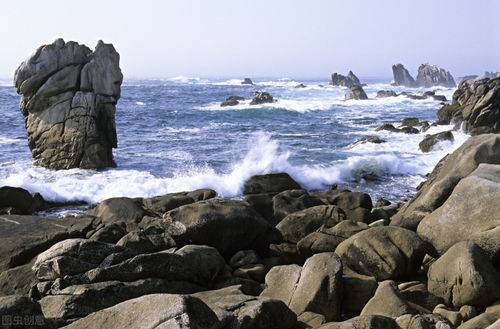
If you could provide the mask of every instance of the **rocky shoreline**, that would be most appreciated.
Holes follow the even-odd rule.
[[[383,199],[373,201],[369,194],[341,189],[337,185],[326,191],[307,191],[286,172],[253,176],[245,184],[240,199],[221,198],[215,190],[203,189],[144,198],[111,198],[89,207],[84,215],[59,218],[32,215],[37,211],[60,205],[45,201],[43,196],[8,186],[0,188],[0,311],[2,324],[9,328],[185,328],[214,329],[253,328],[286,329],[383,328],[406,329],[433,328],[446,329],[498,328],[500,323],[500,107],[500,78],[461,81],[452,101],[437,112],[441,123],[454,123],[473,135],[457,150],[443,158],[420,186],[412,199],[404,204],[395,204]],[[79,93],[89,93],[97,102],[85,108],[83,116],[93,122],[104,115],[106,124],[95,131],[93,124],[78,126],[87,132],[104,133],[114,126],[114,110],[122,80],[113,46],[98,44],[116,59],[101,66],[84,58],[76,70],[106,72],[110,64],[114,73],[99,84],[95,73],[88,75],[92,88],[77,86],[69,91],[74,98]],[[387,123],[379,128],[394,133],[417,133],[425,131],[432,124],[408,117],[397,127]],[[350,71],[347,77],[335,73],[331,80],[349,87],[353,98],[362,98],[364,92],[356,76]],[[440,140],[453,139],[452,132],[425,137],[420,146],[423,152],[430,150]],[[84,133],[75,141],[93,148],[97,140],[110,148],[110,141]],[[49,143],[50,137],[41,133],[35,148],[66,149],[65,143]],[[49,102],[48,108],[27,106],[27,129],[32,116],[41,117],[56,105]],[[52,151],[38,161],[52,167],[61,166],[60,158]],[[254,101],[263,103],[276,101],[269,93],[255,92]],[[49,94],[24,92],[23,98],[37,97],[54,100],[55,86]],[[421,72],[432,77],[447,77],[442,70],[426,67]],[[51,45],[59,49],[81,46],[60,40]],[[32,60],[23,65],[33,78],[37,76]],[[373,135],[357,142],[384,143]],[[97,103],[104,94],[114,98],[108,102]],[[58,67],[49,73],[52,77],[62,70]],[[229,106],[242,99],[226,99]],[[111,93],[101,92],[111,83]],[[64,166],[74,163],[64,156]],[[63,121],[70,122],[75,118],[67,115]],[[400,75],[410,81],[407,72]],[[32,58],[38,58],[44,47]]]

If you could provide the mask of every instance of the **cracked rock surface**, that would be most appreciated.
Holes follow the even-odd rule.
[[[120,95],[120,88],[123,78],[119,65],[119,55],[112,45],[99,41],[94,51],[73,41],[67,42],[59,38],[54,43],[42,46],[29,58],[21,64],[15,72],[14,83],[18,93],[22,96],[20,103],[20,109],[25,118],[29,146],[36,164],[51,169],[68,169],[73,168],[96,169],[116,166],[111,149],[117,147],[117,141],[115,125],[115,107]]]

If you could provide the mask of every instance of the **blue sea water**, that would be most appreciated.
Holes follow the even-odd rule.
[[[371,193],[373,199],[384,197],[394,201],[408,198],[415,193],[415,187],[444,155],[461,145],[469,137],[461,132],[455,133],[455,142],[443,142],[435,151],[423,154],[418,148],[418,143],[424,138],[424,134],[407,135],[374,130],[385,121],[396,124],[405,117],[416,117],[422,120],[435,121],[440,104],[433,100],[411,100],[403,96],[377,99],[376,92],[383,89],[402,91],[422,92],[429,89],[411,89],[390,86],[390,79],[363,79],[368,85],[364,88],[370,99],[343,101],[347,88],[328,86],[328,80],[254,79],[255,85],[240,85],[240,79],[209,79],[178,77],[160,80],[125,80],[122,86],[122,96],[117,105],[116,120],[119,147],[113,151],[118,168],[96,171],[78,169],[55,171],[33,166],[22,115],[18,109],[19,97],[10,81],[0,81],[0,185],[20,186],[34,192],[40,192],[46,199],[59,201],[82,200],[93,203],[116,196],[146,197],[199,188],[213,188],[223,197],[240,197],[244,182],[252,175],[273,172],[287,172],[307,189],[327,189],[332,183],[344,188]],[[268,91],[279,101],[271,104],[248,105],[253,91]],[[234,107],[220,107],[220,102],[230,95],[244,96],[247,100]],[[380,144],[353,144],[364,135],[377,135],[388,142]],[[442,94],[451,99],[454,89],[446,88],[432,88]],[[430,128],[427,134],[451,129],[449,125]],[[306,88],[293,88],[299,83],[305,83]]]

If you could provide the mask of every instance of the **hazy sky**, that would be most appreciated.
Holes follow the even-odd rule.
[[[99,39],[113,43],[121,56],[121,66],[126,78],[187,76],[214,77],[255,77],[328,78],[332,72],[346,73],[351,68],[359,77],[392,76],[391,64],[402,62],[414,76],[419,64],[429,62],[446,68],[455,76],[482,73],[486,70],[500,71],[500,1],[494,0],[364,0],[266,0],[144,0],[140,1],[88,0],[83,1],[53,0],[0,0],[0,45],[0,78],[10,78],[18,65],[40,45],[50,43],[58,37],[83,43],[93,48]]]

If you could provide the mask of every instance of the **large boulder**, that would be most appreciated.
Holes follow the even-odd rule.
[[[296,316],[281,300],[262,296],[257,297],[248,295],[243,292],[241,286],[231,286],[223,289],[200,292],[192,295],[202,300],[205,303],[214,311],[222,325],[223,328],[246,329],[292,329],[296,322]]]
[[[287,190],[301,189],[300,185],[294,180],[286,173],[272,173],[274,174],[257,175],[250,177],[250,179],[245,182],[244,187],[243,194],[257,194],[266,193],[281,192]]]
[[[332,205],[336,205],[343,210],[346,215],[346,219],[349,220],[358,221],[368,223],[371,218],[372,200],[369,194],[360,192],[355,192],[343,191],[339,193],[335,193],[327,194],[326,198],[322,199],[324,203]]]
[[[440,124],[462,124],[462,128],[468,133],[475,135],[486,133],[500,133],[500,78],[491,79],[485,78],[480,78],[472,80],[465,80],[461,82],[458,88],[453,95],[452,103],[444,105],[437,113]]]
[[[402,228],[401,227],[374,227],[360,232],[356,234],[339,244],[335,252],[342,258],[346,265],[359,273],[375,277],[380,280],[403,278],[415,273],[419,268],[423,258],[429,248],[427,244],[419,238],[415,232]]]
[[[368,97],[363,89],[360,85],[352,85],[354,86],[350,86],[349,89],[345,95],[345,100],[352,100],[350,99],[357,100],[364,100],[368,99]]]
[[[72,323],[64,328],[71,329],[91,329],[106,328],[110,329],[127,328],[135,328],[139,329],[154,328],[179,328],[202,329],[218,329],[222,327],[214,312],[204,303],[199,299],[195,297],[187,295],[161,294],[152,294],[129,300],[109,308],[93,313],[86,317]]]
[[[459,181],[475,170],[480,163],[500,164],[500,135],[486,134],[469,138],[465,143],[451,154],[443,158],[436,166],[426,181],[419,189],[418,193],[407,203],[400,209],[396,215],[392,217],[391,225],[400,226],[415,230],[422,219],[429,214],[441,206],[448,198]]]
[[[252,96],[252,100],[250,101],[250,105],[255,105],[267,103],[271,103],[275,102],[275,100],[272,95],[267,92],[263,92],[255,91]]]
[[[161,224],[172,237],[179,246],[190,244],[197,244],[214,246],[227,260],[239,250],[268,248],[269,243],[282,241],[276,239],[276,230],[258,213],[247,203],[239,200],[221,199],[216,198],[182,206],[166,213]]]
[[[355,85],[361,85],[360,81],[352,71],[348,71],[350,72],[345,76],[337,73],[333,73],[331,77],[331,80],[329,84],[335,86],[340,86],[349,87]]]
[[[489,305],[500,297],[500,291],[499,278],[495,269],[491,264],[489,259],[482,249],[470,241],[464,241],[456,244],[452,247],[442,256],[431,265],[428,271],[428,288],[430,292],[444,299],[446,304],[458,308],[464,305],[480,306],[484,307]]]
[[[342,292],[342,263],[339,257],[332,253],[322,253],[312,256],[307,260],[302,268],[296,265],[281,266],[273,267],[270,272],[266,275],[266,288],[261,295],[279,299],[289,306],[297,315],[307,312],[312,312],[324,315],[327,321],[339,320],[340,316]]]
[[[36,301],[26,296],[12,295],[10,296],[0,297],[0,318],[2,322],[2,328],[18,328],[33,329],[37,328],[42,329],[49,327],[45,319],[40,306]]]
[[[37,216],[1,215],[0,218],[0,251],[0,271],[19,266],[27,263],[34,257],[58,242],[68,238],[85,237],[86,233],[94,227],[96,223],[96,218],[92,217],[77,217],[57,218]]]
[[[417,314],[418,312],[414,305],[404,300],[394,281],[382,281],[379,285],[372,299],[370,299],[361,312],[361,315],[380,315],[395,318],[405,314]]]
[[[427,88],[435,86],[441,86],[453,88],[457,86],[452,75],[447,71],[434,65],[428,64],[423,64],[419,66],[416,80],[416,84],[421,87],[425,87]]]
[[[14,82],[17,92],[22,95],[20,108],[25,118],[29,146],[36,164],[53,169],[62,169],[79,168],[94,169],[117,166],[113,159],[112,148],[118,147],[115,126],[115,107],[120,95],[120,88],[123,78],[119,65],[119,55],[111,44],[106,44],[99,40],[93,53],[88,47],[71,41],[66,43],[61,39],[57,39],[54,43],[40,47],[34,54],[19,66],[15,73]]]
[[[411,76],[406,68],[401,64],[397,64],[392,66],[393,75],[394,79],[394,85],[400,86],[411,87],[415,87],[416,83],[412,76]]]
[[[246,98],[239,96],[228,96],[220,105],[221,107],[234,106],[239,104],[239,101],[242,101]]]
[[[289,215],[289,214],[315,206],[324,205],[323,201],[304,190],[289,190],[281,192],[273,197],[273,211],[275,219],[279,221]]]
[[[449,141],[453,142],[454,141],[454,137],[452,132],[450,131],[444,131],[446,132],[442,132],[431,135],[427,135],[419,144],[419,147],[422,152],[430,152],[436,144],[442,141]]]
[[[45,201],[39,193],[31,194],[26,190],[22,188],[6,186],[2,186],[4,187],[0,187],[0,214],[4,213],[19,214],[30,214],[36,211],[42,210],[47,208]]]
[[[477,169],[459,182],[444,204],[436,210],[422,219],[417,229],[417,233],[425,240],[431,243],[437,254],[442,254],[457,242],[468,240],[474,242],[484,249],[495,264],[500,264],[500,218],[500,165],[480,164]]]

